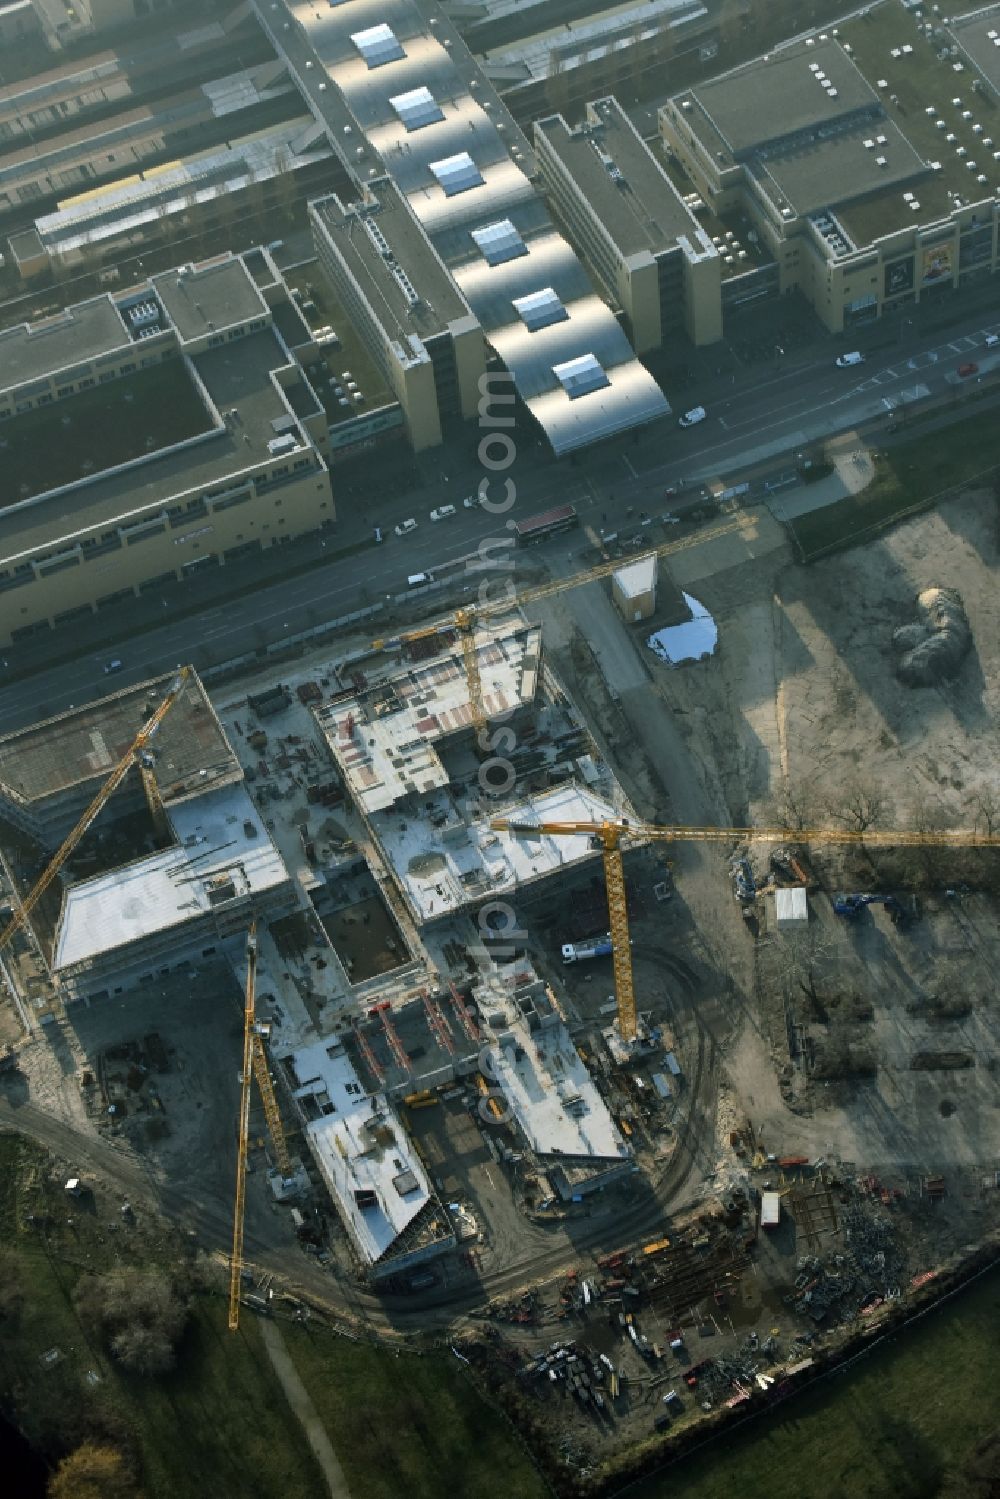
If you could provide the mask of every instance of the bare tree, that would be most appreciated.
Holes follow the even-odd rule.
[[[187,1321],[187,1303],[170,1278],[161,1271],[121,1267],[101,1276],[84,1276],[73,1297],[80,1319],[104,1340],[116,1359],[137,1372],[151,1374],[164,1372],[172,1366],[175,1346]]]
[[[830,816],[847,827],[862,833],[883,819],[889,808],[883,793],[870,783],[857,780],[846,789],[842,797],[828,805]]]
[[[987,787],[979,790],[972,803],[975,829],[992,836],[1000,824],[1000,799],[992,789]]]

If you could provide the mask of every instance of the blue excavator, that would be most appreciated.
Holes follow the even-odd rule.
[[[856,920],[867,906],[879,904],[883,905],[895,925],[903,923],[909,914],[903,904],[896,896],[873,893],[837,894],[833,900],[833,909],[836,914],[848,920]]]

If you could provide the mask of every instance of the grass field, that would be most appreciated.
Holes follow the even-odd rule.
[[[1000,1426],[996,1393],[1000,1372],[1000,1271],[994,1270],[970,1289],[837,1378],[791,1401],[775,1419],[764,1419],[629,1492],[634,1499],[774,1499],[933,1499],[948,1468],[964,1459],[977,1441]]]
[[[151,1236],[135,1254],[121,1233],[107,1233],[108,1207],[94,1216],[64,1197],[43,1153],[17,1136],[0,1134],[0,1276],[19,1285],[23,1304],[17,1319],[3,1322],[0,1340],[0,1399],[14,1402],[30,1440],[52,1453],[94,1424],[126,1432],[140,1453],[146,1499],[205,1494],[220,1499],[270,1499],[289,1493],[300,1499],[321,1499],[328,1491],[270,1363],[255,1314],[244,1310],[237,1335],[227,1329],[225,1301],[219,1296],[196,1296],[174,1373],[155,1380],[126,1375],[90,1342],[73,1309],[72,1290],[84,1268],[105,1269],[118,1260],[159,1264],[177,1256],[177,1245]],[[450,1488],[456,1495],[488,1490],[501,1474],[503,1499],[541,1499],[546,1490],[510,1431],[471,1388],[451,1354],[399,1354],[337,1338],[317,1325],[282,1324],[282,1335],[346,1471],[353,1499],[435,1499]],[[49,1212],[54,1222],[47,1237],[26,1222],[27,1213]],[[44,1368],[39,1356],[58,1348],[60,1361]]]
[[[806,561],[830,548],[868,539],[875,530],[917,505],[1000,464],[1000,425],[991,411],[985,411],[953,425],[921,435],[884,450],[878,474],[866,490],[793,520],[790,526]]]
[[[459,1363],[450,1356],[399,1354],[344,1342],[323,1331],[292,1327],[285,1332],[286,1343],[344,1467],[353,1499],[440,1499],[444,1495],[499,1494],[505,1499],[542,1499],[547,1490],[503,1420],[489,1409],[462,1375]]]

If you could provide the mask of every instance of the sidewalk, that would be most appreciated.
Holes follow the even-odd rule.
[[[314,1454],[326,1480],[332,1499],[352,1499],[345,1475],[316,1409],[289,1354],[277,1323],[261,1317],[259,1324],[262,1337],[272,1364],[292,1411],[302,1426]]]

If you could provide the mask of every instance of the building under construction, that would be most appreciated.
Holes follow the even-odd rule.
[[[195,964],[228,938],[244,933],[255,917],[274,919],[294,908],[297,899],[288,873],[243,782],[243,771],[196,675],[190,672],[154,740],[111,797],[96,826],[63,871],[59,908],[37,913],[32,925],[63,999],[98,999]],[[43,867],[125,755],[138,731],[172,687],[173,675],[144,683],[0,739],[0,813],[10,827],[4,855],[9,869]]]
[[[397,1274],[455,1247],[456,1239],[421,1161],[389,1100],[383,1094],[365,1089],[343,1044],[326,1039],[295,1052],[284,1060],[285,1073],[304,1124],[304,1134],[316,1164],[348,1234],[359,1263],[373,1281]]]
[[[599,759],[586,727],[541,657],[541,629],[515,619],[476,634],[476,648],[486,716],[505,725],[510,752],[486,764],[476,745],[474,718],[463,655],[459,645],[427,659],[425,642],[405,648],[404,660],[318,707],[316,714],[347,791],[392,874],[414,924],[420,928],[478,910],[484,902],[517,892],[520,904],[531,899],[532,888],[558,873],[563,888],[575,869],[599,858],[588,838],[501,840],[490,828],[490,817],[500,809],[516,821],[598,820],[630,815],[624,796],[609,767]]]

